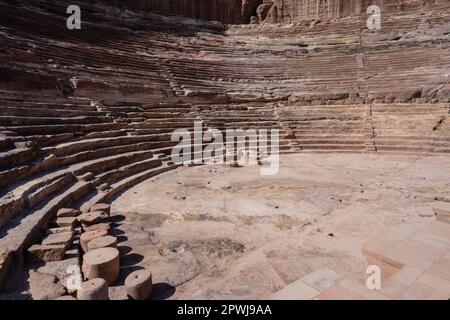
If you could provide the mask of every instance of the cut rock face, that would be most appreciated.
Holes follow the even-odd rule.
[[[153,290],[152,275],[150,271],[146,270],[139,270],[132,273],[127,277],[125,281],[125,285],[127,292],[128,296],[135,300],[145,300],[149,298]]]
[[[59,233],[51,234],[45,238],[42,242],[42,245],[63,245],[67,248],[70,246],[73,240],[73,233],[71,232],[61,232],[63,233]]]
[[[95,278],[97,279],[92,279],[82,283],[80,288],[77,292],[77,300],[108,300],[109,296],[108,295],[108,285],[105,280],[100,278]]]
[[[65,245],[34,245],[28,249],[28,252],[30,260],[35,261],[37,260],[46,262],[53,261],[60,261],[64,259],[65,253],[67,249]]]
[[[101,211],[106,212],[108,215],[109,217],[110,213],[110,208],[112,207],[108,204],[98,203],[99,204],[95,204],[90,208],[90,212]]]
[[[77,222],[77,217],[59,217],[61,218],[57,218],[56,223],[59,227],[69,227],[73,229],[76,226]]]
[[[48,274],[39,272],[31,271],[29,279],[31,297],[35,300],[52,300],[62,296],[66,294],[65,287],[58,283],[56,277]]]
[[[118,277],[120,272],[119,251],[115,248],[100,248],[87,252],[83,257],[83,265],[82,269],[85,276],[88,279],[102,278],[110,285],[114,284]]]
[[[64,209],[60,209],[57,213],[57,217],[76,217],[80,215],[81,213],[79,210],[67,208],[62,208]]]
[[[88,251],[95,250],[95,249],[104,248],[108,247],[117,248],[117,238],[113,236],[109,235],[105,236],[104,236],[96,238],[92,240],[88,243]]]
[[[47,233],[48,235],[60,233],[72,232],[73,229],[70,227],[59,227],[57,228],[51,228],[47,230]]]
[[[105,230],[109,232],[109,231],[111,228],[111,224],[109,223],[99,223],[94,225],[83,227],[83,230],[86,232],[101,230]]]

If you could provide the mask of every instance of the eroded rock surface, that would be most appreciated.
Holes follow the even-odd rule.
[[[112,203],[112,212],[124,212],[125,219],[120,227],[129,239],[121,243],[141,256],[134,265],[150,268],[156,282],[166,282],[177,287],[172,298],[239,299],[265,298],[313,272],[327,266],[342,276],[363,280],[365,273],[365,262],[360,250],[364,242],[392,226],[422,226],[436,219],[430,205],[436,198],[447,199],[449,180],[440,173],[446,168],[446,157],[430,157],[347,155],[293,155],[283,157],[279,174],[271,178],[258,177],[258,168],[247,167],[235,168],[216,166],[182,168],[132,188]],[[151,204],[146,201],[147,196],[152,198]]]
[[[136,9],[104,1],[83,1],[83,29],[71,32],[65,29],[66,9],[72,2],[64,1],[10,1],[1,3],[0,100],[0,285],[16,282],[20,298],[29,298],[27,277],[29,268],[55,276],[58,284],[65,284],[68,264],[79,265],[79,248],[65,248],[72,241],[62,233],[75,231],[80,211],[86,214],[93,205],[112,201],[114,222],[95,226],[88,225],[109,219],[109,212],[85,221],[82,231],[103,229],[117,237],[122,267],[118,281],[108,289],[112,298],[127,297],[122,283],[128,274],[142,267],[151,269],[155,277],[155,297],[260,298],[281,297],[306,284],[301,279],[325,266],[346,277],[349,273],[359,278],[362,263],[361,244],[370,234],[391,224],[419,224],[434,217],[427,202],[433,200],[449,202],[447,177],[450,148],[449,95],[450,90],[449,11],[448,1],[431,0],[373,1],[382,7],[382,30],[367,29],[367,1],[328,0],[196,1],[175,6],[173,1],[133,1]],[[191,162],[181,168],[169,158],[175,143],[170,136],[176,129],[191,129],[196,121],[203,121],[203,128],[223,131],[238,128],[279,130],[283,172],[275,179],[261,180],[257,169],[240,166],[196,168]],[[227,26],[210,20],[243,19],[245,24]],[[160,16],[158,11],[208,19],[196,20],[178,16]],[[29,249],[42,258],[36,266],[26,254]],[[253,159],[256,166],[265,159]],[[79,246],[76,237],[71,245]]]

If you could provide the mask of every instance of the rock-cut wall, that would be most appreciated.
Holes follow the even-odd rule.
[[[373,4],[379,5],[384,12],[392,12],[421,7],[429,4],[444,3],[450,0],[107,0],[87,0],[79,1],[57,0],[31,0],[23,1],[17,0],[16,3],[33,4],[53,12],[65,12],[60,10],[66,4],[81,4],[83,8],[87,8],[92,12],[100,11],[107,8],[106,14],[119,13],[123,10],[130,10],[145,16],[149,13],[155,13],[163,15],[172,15],[188,17],[198,19],[219,21],[226,24],[267,23],[287,23],[301,21],[319,20],[323,21],[357,15],[366,13],[368,7]]]
[[[327,20],[351,16],[365,13],[370,5],[378,5],[384,12],[391,12],[413,8],[417,8],[425,5],[432,4],[444,0],[264,0],[257,10],[258,22],[272,23],[301,21],[318,19],[323,20]]]
[[[246,18],[243,17],[243,2],[248,2],[248,0],[126,0],[126,6],[134,10],[145,11],[149,11],[163,14],[184,16],[189,17],[206,20],[214,20],[229,24],[236,24],[248,22],[249,16]],[[259,1],[250,1],[254,3]]]
[[[157,13],[183,16],[206,20],[214,20],[229,24],[237,24],[253,22],[277,23],[282,22],[288,23],[297,21],[318,20],[328,20],[357,15],[366,12],[369,6],[375,4],[380,6],[383,11],[390,12],[411,8],[415,8],[445,0],[128,0],[120,4],[134,10],[155,12]]]

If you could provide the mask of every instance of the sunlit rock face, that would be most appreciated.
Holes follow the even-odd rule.
[[[129,272],[145,267],[152,271],[154,284],[167,284],[164,297],[205,299],[336,298],[321,285],[307,297],[296,296],[298,284],[321,275],[333,280],[365,279],[367,262],[372,265],[373,259],[394,262],[386,267],[413,264],[437,272],[435,278],[448,278],[450,252],[428,244],[439,233],[446,237],[438,243],[450,243],[450,226],[425,229],[427,223],[446,223],[450,189],[450,23],[450,0],[370,1],[343,0],[143,1],[117,0],[0,0],[0,299],[54,299],[66,294],[65,285],[74,268],[94,277],[95,258],[83,267],[79,261],[93,232],[109,246],[119,246],[119,252],[102,253],[112,274],[117,275],[119,261],[121,277],[111,288],[110,300],[128,298],[124,282]],[[403,298],[449,299],[450,289],[422,290],[424,283],[412,284]],[[381,11],[378,28],[369,29],[367,6],[376,3]],[[70,29],[68,7],[78,4],[80,28]],[[385,247],[385,252],[374,252],[373,239],[402,241]],[[213,165],[212,151],[226,155],[228,165]],[[397,236],[409,230],[417,237],[406,240]],[[244,132],[244,148],[234,142]],[[274,176],[265,176],[266,169],[278,170]],[[391,227],[397,228],[386,238],[383,233]],[[236,138],[228,148],[229,132]],[[349,287],[360,288],[364,283],[350,283]],[[390,249],[401,248],[393,258]],[[204,165],[196,164],[199,154]],[[257,132],[259,156],[255,148]]]
[[[443,0],[130,0],[116,4],[135,10],[156,12],[163,14],[177,15],[206,20],[214,20],[229,24],[239,24],[253,22],[275,23],[314,20],[327,20],[351,16],[365,12],[370,5],[378,5],[381,9],[389,12],[408,9],[436,3]]]
[[[243,12],[243,3],[254,2],[260,2],[262,1],[234,0],[153,0],[132,0],[126,1],[125,5],[134,10],[139,10],[148,11],[171,15],[177,15],[200,19],[207,20],[215,20],[230,24],[237,24],[247,22],[250,16],[244,19]],[[250,13],[244,12],[248,15]]]
[[[214,20],[229,24],[239,24],[253,22],[275,23],[314,20],[327,20],[351,16],[365,12],[370,5],[378,5],[381,9],[389,12],[420,7],[429,4],[434,4],[443,0],[130,0],[118,2],[117,5],[126,7],[133,10],[155,12],[163,14],[177,15],[206,20]]]
[[[257,14],[259,22],[272,23],[289,22],[315,20],[328,20],[356,15],[366,12],[369,5],[378,5],[382,11],[390,12],[415,8],[431,4],[436,4],[440,0],[264,0],[257,10]]]
[[[316,20],[324,21],[353,16],[367,12],[367,8],[372,5],[378,5],[384,14],[411,9],[416,9],[428,5],[443,4],[447,0],[123,0],[104,1],[86,0],[81,3],[83,8],[101,15],[112,16],[119,16],[128,11],[141,16],[147,16],[154,13],[173,16],[180,16],[202,20],[217,21],[227,24],[270,23],[285,23]],[[23,1],[18,0],[17,3],[32,4],[39,6],[48,11],[63,13],[63,9],[74,2],[65,0],[57,1],[48,0],[42,1],[35,0]]]

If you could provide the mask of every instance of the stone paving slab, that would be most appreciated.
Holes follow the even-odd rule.
[[[333,286],[337,281],[342,279],[344,277],[335,271],[327,267],[325,267],[312,272],[300,279],[304,282],[304,283],[320,291],[323,291]]]
[[[281,290],[274,293],[270,295],[269,299],[276,300],[309,300],[315,297],[320,294],[320,291],[305,283],[301,279],[290,284]]]
[[[397,271],[390,274],[388,279],[383,278],[381,293],[393,299],[404,299],[408,300],[413,299],[450,299],[450,225],[444,222],[437,220],[411,233],[405,239],[402,235],[397,237],[397,242],[393,241],[388,242],[384,236],[369,241],[363,246],[362,251],[366,258],[368,264],[389,260],[396,263],[400,266]],[[382,266],[381,271],[385,272]],[[393,246],[390,249],[389,244]]]

